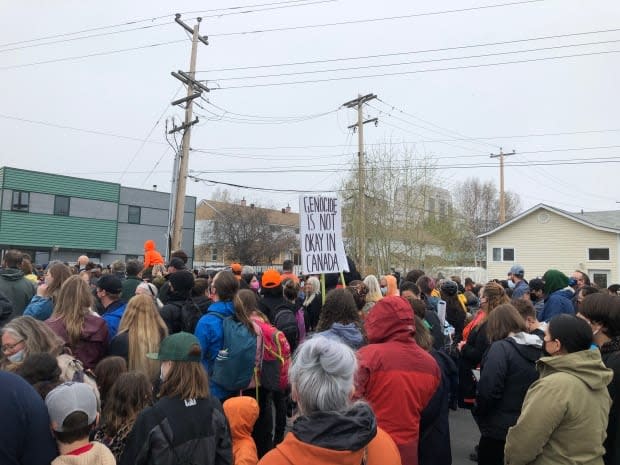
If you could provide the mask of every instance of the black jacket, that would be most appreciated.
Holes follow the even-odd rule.
[[[170,292],[168,295],[168,302],[160,309],[160,314],[167,326],[169,334],[174,334],[183,330],[182,311],[183,306],[189,298],[189,295],[184,295],[174,292]]]
[[[474,412],[482,436],[505,441],[509,428],[515,424],[520,414],[523,401],[528,389],[533,382],[538,379],[538,374],[535,364],[542,354],[542,341],[538,336],[522,332],[515,335],[492,343],[481,364],[481,376],[479,381]]]
[[[615,465],[619,463],[620,459],[620,336],[613,339],[608,343],[601,346],[601,353],[602,359],[606,367],[612,369],[614,373],[613,381],[608,385],[608,390],[612,401],[612,405],[610,409],[609,420],[607,431],[607,437],[604,444],[606,449],[606,453],[604,459],[606,465]]]
[[[452,465],[452,460],[450,442],[449,415],[449,407],[455,407],[458,380],[456,364],[449,355],[442,351],[433,350],[429,353],[435,358],[441,370],[441,383],[432,398],[422,412],[420,420],[420,427],[418,449],[418,465]]]
[[[441,322],[437,314],[434,310],[430,310],[426,309],[424,320],[430,325],[430,331],[433,338],[433,348],[436,350],[440,350],[444,348],[444,339],[443,329],[441,326]]]
[[[472,408],[475,401],[476,391],[476,382],[472,374],[472,369],[475,369],[480,363],[484,354],[489,347],[489,343],[486,334],[486,321],[472,329],[467,338],[467,342],[462,348],[458,362],[459,380],[459,406],[462,408]]]
[[[120,461],[119,465],[173,465],[189,463],[208,465],[232,465],[232,448],[229,428],[220,403],[213,397],[191,401],[174,398],[163,397],[152,407],[146,409],[139,414],[132,430],[127,439],[126,446]]]

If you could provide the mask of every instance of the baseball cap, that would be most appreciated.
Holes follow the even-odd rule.
[[[173,267],[178,270],[184,270],[186,267],[185,263],[181,258],[177,257],[172,257],[174,258],[171,258],[166,266],[169,267]]]
[[[274,269],[267,269],[263,274],[261,280],[261,287],[266,288],[274,288],[280,285],[282,280],[280,273]]]
[[[106,274],[101,277],[97,282],[97,287],[103,290],[112,294],[120,294],[122,291],[122,283],[119,277],[115,275],[111,274]]]
[[[515,264],[510,269],[508,273],[508,275],[524,276],[524,269],[521,265]]]
[[[50,419],[56,432],[63,432],[63,424],[67,417],[75,412],[84,412],[87,416],[89,425],[95,422],[97,414],[97,400],[93,389],[88,385],[84,383],[74,382],[67,382],[60,385],[48,393],[45,399],[45,403],[47,407]]]
[[[178,361],[201,362],[201,355],[200,350],[196,352],[192,351],[194,345],[200,346],[198,338],[192,334],[185,332],[181,332],[165,337],[160,344],[159,352],[155,353],[147,353],[146,355],[149,359],[167,361]]]

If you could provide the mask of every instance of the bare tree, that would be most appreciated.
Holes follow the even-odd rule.
[[[268,209],[260,208],[253,205],[248,206],[239,202],[218,202],[215,214],[211,223],[210,234],[211,242],[215,244],[219,250],[225,250],[227,259],[246,264],[252,264],[271,263],[283,253],[288,252],[297,246],[297,240],[294,233],[288,228],[272,223]]]
[[[495,183],[491,181],[482,182],[477,178],[469,178],[457,186],[454,192],[454,199],[456,218],[460,226],[461,235],[459,242],[463,250],[469,258],[475,265],[480,260],[484,260],[484,242],[476,237],[499,226],[498,214],[499,210],[499,194]],[[505,195],[506,215],[507,220],[517,215],[521,207],[519,195],[507,191]]]

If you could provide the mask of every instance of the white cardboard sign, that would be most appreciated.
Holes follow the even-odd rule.
[[[300,195],[300,243],[303,274],[335,273],[349,270],[342,239],[341,212],[339,199],[334,196],[308,195]]]

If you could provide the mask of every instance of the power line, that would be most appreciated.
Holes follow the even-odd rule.
[[[306,190],[284,189],[268,188],[247,186],[238,184],[230,183],[208,179],[201,178],[192,175],[188,175],[189,178],[198,181],[209,182],[207,183],[223,185],[244,189],[273,192],[300,193],[304,193],[309,192],[320,193],[335,192],[332,190]]]
[[[535,62],[571,58],[619,53],[620,50],[603,51],[575,54],[552,57],[546,57],[491,63],[477,64],[440,68],[427,69],[387,73],[349,76],[297,81],[288,81],[272,83],[252,84],[234,86],[216,87],[211,90],[226,90],[246,88],[269,87],[288,85],[311,84],[356,79],[361,79],[402,75],[409,75],[432,72],[458,70],[463,69],[478,68]]]
[[[613,32],[619,32],[620,28],[609,29],[562,34],[510,40],[506,41],[500,41],[439,48],[428,49],[400,52],[395,52],[371,55],[352,57],[346,57],[336,58],[272,64],[211,69],[207,70],[197,71],[197,73],[204,72],[215,72],[245,70],[303,65],[310,64],[318,64],[335,62],[368,59],[381,58],[404,55],[456,50],[491,46],[506,45],[518,43],[570,37]]]
[[[419,13],[378,18],[372,18],[320,24],[291,26],[267,29],[260,29],[244,31],[228,32],[215,34],[211,34],[210,37],[221,37],[242,35],[264,33],[290,31],[347,25],[396,20],[408,19],[416,17],[421,17],[481,10],[527,4],[538,3],[546,0],[525,0],[499,4],[485,5],[474,7]]]
[[[186,39],[177,40],[150,44],[147,45],[115,50],[99,52],[83,55],[59,58],[16,65],[0,67],[0,70],[5,70],[21,68],[45,64],[76,60],[87,58],[110,55],[158,47],[186,42]]]
[[[4,114],[0,114],[0,118],[18,121],[27,123],[68,130],[109,137],[126,140],[143,142],[145,140],[135,137],[122,135],[106,132],[79,128],[36,120],[28,119]],[[152,140],[145,141],[152,144],[165,145],[165,143]]]
[[[102,32],[76,37],[60,39],[46,42],[23,45],[16,47],[4,49],[0,50],[0,53],[19,50],[23,49],[76,41],[93,38],[113,35],[164,26],[174,24],[174,21],[167,21],[163,23],[141,26],[115,31]],[[294,7],[306,6],[325,3],[330,3],[338,0],[317,0],[311,2],[280,6],[254,10],[238,11],[202,16],[203,19],[208,18],[218,18],[230,15],[254,13]]]
[[[169,14],[147,18],[127,21],[110,25],[89,28],[71,32],[61,33],[45,36],[8,43],[0,44],[0,48],[27,43],[36,42],[43,40],[52,39],[108,29],[110,29],[138,24],[146,22],[151,22],[170,17],[176,13],[169,13]],[[194,11],[181,12],[180,14],[197,14],[221,11],[236,10],[246,8],[251,8],[276,5],[289,4],[297,4],[302,2],[306,2],[309,0],[290,0],[250,5],[244,5],[222,8]],[[241,11],[234,14],[241,14],[246,13],[245,11]],[[228,14],[224,13],[212,16],[222,16]],[[331,1],[338,1],[336,0],[328,0]],[[169,23],[164,23],[164,25]]]
[[[425,128],[429,131],[432,131],[439,134],[448,135],[456,135],[463,138],[469,139],[472,143],[475,142],[481,145],[489,146],[494,148],[499,147],[494,144],[485,141],[481,141],[477,139],[468,137],[454,130],[449,129],[441,126],[412,114],[407,112],[396,106],[388,103],[381,99],[377,98],[378,101],[384,105],[390,108],[414,119],[419,120],[431,126],[438,128],[438,130],[434,130],[429,128]],[[425,127],[420,125],[419,127]]]
[[[408,61],[393,63],[384,63],[327,69],[300,71],[249,76],[240,76],[219,78],[215,77],[208,80],[212,82],[240,80],[257,79],[273,77],[280,77],[333,72],[350,71],[356,70],[382,68],[415,64],[431,63],[438,62],[460,60],[517,54],[568,48],[584,46],[598,45],[614,43],[620,42],[620,38],[615,40],[611,40],[591,42],[578,44],[571,44],[516,50],[464,56],[436,58]]]
[[[221,174],[232,173],[240,174],[245,173],[257,174],[296,173],[316,173],[339,172],[351,172],[357,170],[352,168],[348,169],[286,169],[255,169],[213,170],[203,170],[199,173]],[[528,166],[556,166],[571,165],[620,163],[620,157],[608,157],[610,158],[588,159],[576,159],[550,160],[542,162],[536,162],[528,164]],[[466,164],[436,165],[429,166],[426,168],[432,170],[443,169],[467,169],[496,168],[496,164],[481,164],[470,163]],[[391,169],[398,170],[410,170],[411,166],[403,167],[392,166]],[[523,164],[513,163],[505,163],[505,166],[523,166]],[[371,171],[374,169],[381,169],[369,167],[366,171]]]
[[[488,137],[462,138],[446,139],[440,141],[442,142],[451,141],[484,140],[544,137],[552,137],[572,135],[599,134],[613,132],[620,132],[620,128],[616,129],[604,129],[594,130],[572,131],[549,133],[534,133],[518,135],[501,135]],[[194,149],[195,150],[211,151],[234,150],[279,150],[302,149],[314,149],[343,147],[346,145],[340,144],[332,144],[330,145],[305,145],[283,146],[249,146],[227,147],[218,147]],[[394,142],[390,141],[375,143],[365,143],[366,146],[400,145],[421,143],[440,142],[439,140],[419,140],[417,141],[402,141]]]

